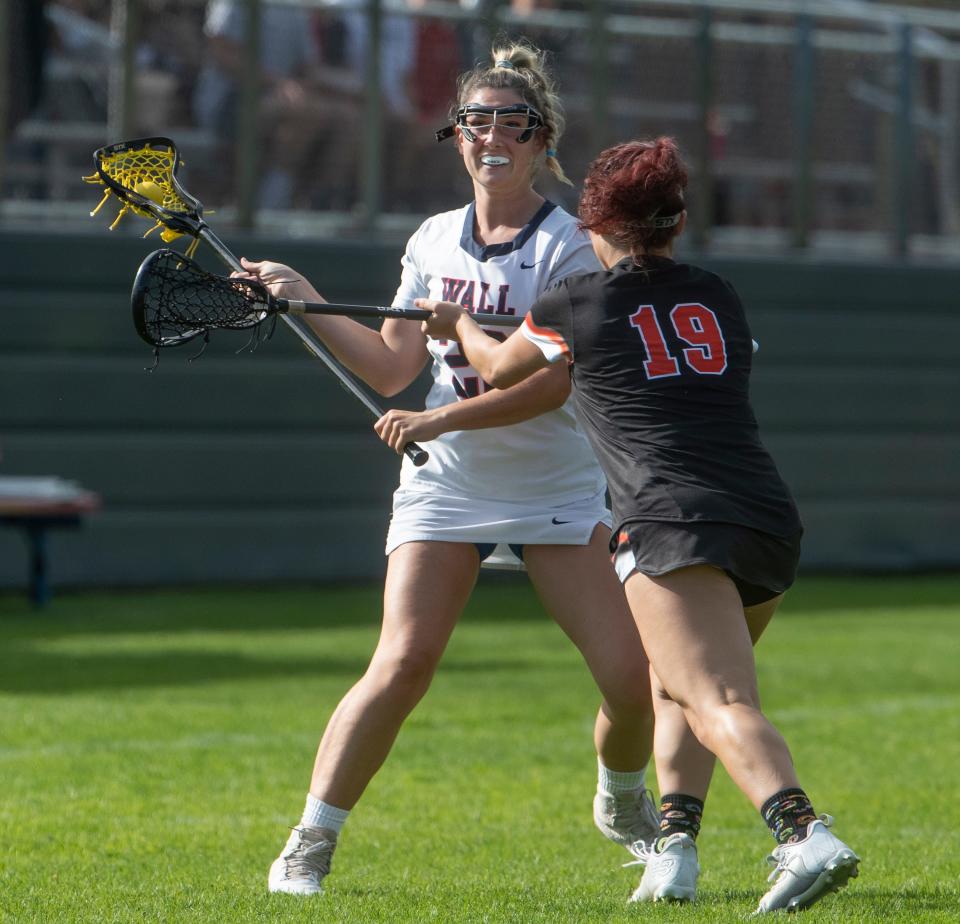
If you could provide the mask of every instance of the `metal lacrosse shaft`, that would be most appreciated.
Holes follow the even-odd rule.
[[[360,400],[376,419],[382,417],[384,412],[349,376],[340,365],[338,360],[305,329],[299,319],[282,312],[279,316],[296,334],[312,354],[323,361],[336,376],[344,387]],[[235,271],[245,273],[246,271],[234,255],[219,239],[206,224],[201,224],[198,232],[200,237],[213,248],[222,259]]]
[[[340,315],[386,319],[391,318],[403,320],[426,320],[432,316],[432,312],[426,309],[408,308],[399,308],[391,306],[373,306],[333,303],[319,303],[279,298],[274,299],[281,313],[295,315],[311,314],[326,315]],[[481,326],[517,327],[522,323],[522,319],[514,316],[471,313],[471,317]]]

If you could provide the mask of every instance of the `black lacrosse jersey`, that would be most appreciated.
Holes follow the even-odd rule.
[[[566,354],[572,362],[571,372],[578,416],[607,476],[617,534],[624,524],[646,520],[684,522],[706,521],[739,524],[782,537],[795,535],[802,527],[790,493],[762,442],[748,396],[753,343],[741,301],[732,286],[720,277],[699,267],[659,258],[641,269],[628,259],[609,270],[567,278],[537,300],[527,318],[522,332],[553,361]]]

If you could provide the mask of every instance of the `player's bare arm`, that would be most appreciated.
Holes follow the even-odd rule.
[[[415,306],[433,311],[434,316],[423,322],[422,329],[432,336],[460,341],[463,352],[473,367],[485,381],[499,389],[506,389],[528,378],[536,372],[548,366],[549,362],[538,348],[526,339],[519,330],[502,343],[488,336],[466,311],[456,304],[427,299],[416,299]]]
[[[379,331],[344,316],[308,315],[306,321],[340,362],[382,395],[389,396],[397,394],[413,382],[428,359],[422,336],[414,323],[386,320]],[[275,297],[317,302],[327,301],[310,282],[294,269],[284,264],[268,261],[252,261],[242,257],[241,263],[249,276],[258,278]]]
[[[558,365],[538,372],[511,388],[491,390],[477,396],[422,411],[390,409],[375,423],[374,428],[380,438],[398,453],[411,441],[422,442],[434,439],[446,432],[494,428],[519,423],[561,407],[570,395],[570,381],[566,369]]]

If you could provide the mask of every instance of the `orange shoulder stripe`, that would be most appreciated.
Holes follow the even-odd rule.
[[[561,352],[568,354],[571,352],[566,342],[561,335],[551,329],[537,326],[532,320],[532,316],[528,313],[524,318],[524,324],[530,332],[539,338],[547,340],[551,342],[560,348]]]

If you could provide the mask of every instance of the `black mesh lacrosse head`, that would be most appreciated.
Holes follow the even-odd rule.
[[[261,283],[251,280],[230,278],[212,274],[184,255],[170,249],[162,249],[152,253],[143,261],[136,275],[131,296],[134,325],[141,338],[156,348],[180,345],[216,329],[246,330],[259,327],[265,319],[276,312],[273,301]]]

